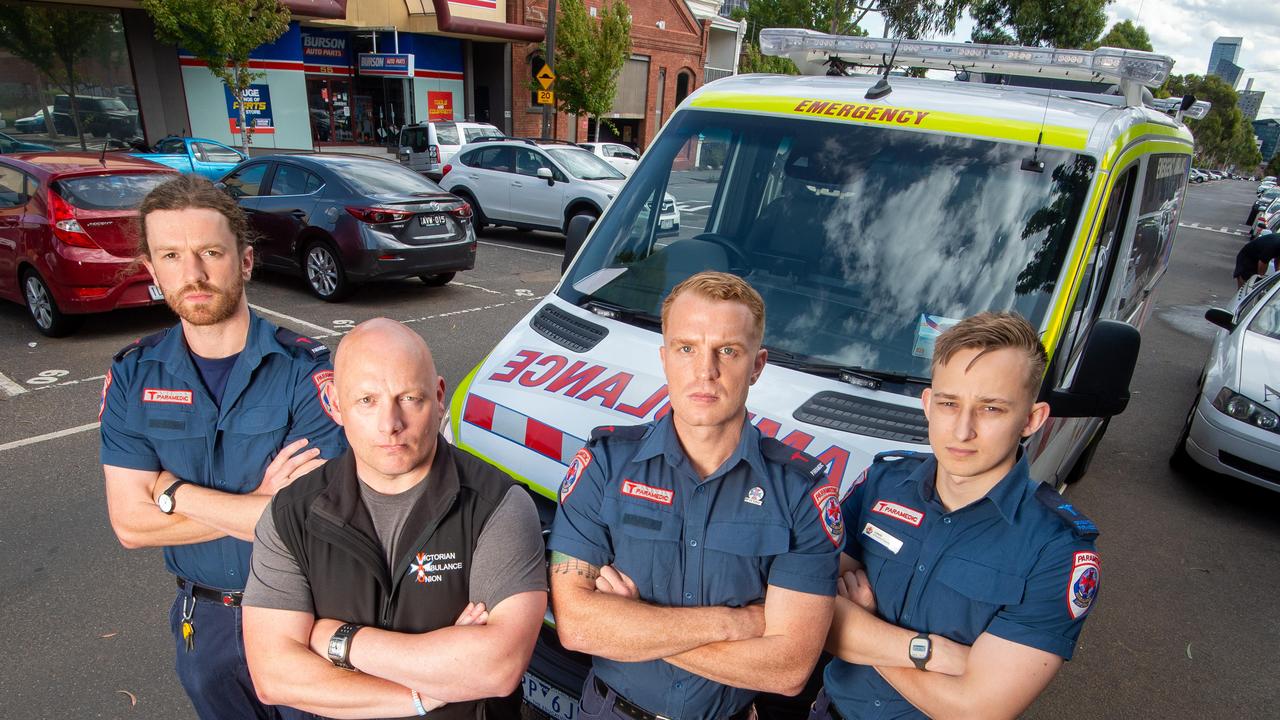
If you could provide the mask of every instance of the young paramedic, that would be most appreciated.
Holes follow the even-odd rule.
[[[181,323],[135,342],[119,352],[105,378],[101,411],[101,455],[110,523],[125,548],[163,547],[166,567],[177,579],[178,591],[168,618],[175,637],[177,674],[201,720],[277,717],[277,709],[261,706],[246,667],[240,637],[241,594],[247,575],[254,526],[272,494],[347,447],[329,412],[331,370],[326,346],[271,325],[250,311],[243,288],[254,264],[247,219],[234,200],[204,179],[183,175],[152,190],[140,206],[142,225],[139,254]]]
[[[1050,415],[1049,405],[1035,400],[1047,358],[1036,332],[1019,314],[982,312],[959,323],[936,338],[931,387],[922,393],[932,453],[881,453],[842,504],[851,529],[842,560],[842,576],[827,648],[836,658],[825,670],[825,686],[809,718],[1015,718],[1033,702],[1070,655],[1099,588],[1100,559],[1094,546],[1097,528],[1048,486],[1032,480],[1019,441],[1035,433]]]
[[[552,602],[562,645],[595,656],[583,691],[579,717],[642,720],[666,717],[694,720],[750,717],[756,691],[797,694],[817,662],[830,619],[843,530],[836,488],[826,482],[823,464],[761,433],[747,420],[745,408],[748,390],[765,369],[766,353],[761,347],[765,309],[759,296],[741,277],[704,271],[674,287],[662,308],[663,343],[659,352],[669,388],[672,412],[654,422],[640,426],[598,428],[573,462],[560,490],[560,506],[550,541]]]

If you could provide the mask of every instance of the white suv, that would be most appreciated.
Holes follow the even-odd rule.
[[[462,146],[484,137],[501,137],[505,135],[499,128],[487,123],[444,121],[438,121],[405,126],[400,130],[398,158],[400,162],[415,171],[426,175],[433,180],[438,180],[442,173],[442,168]]]
[[[628,177],[633,174],[639,161],[639,154],[634,150],[620,143],[608,142],[583,142],[578,144],[589,150],[606,161]]]

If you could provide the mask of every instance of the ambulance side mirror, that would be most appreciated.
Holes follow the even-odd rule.
[[[1048,399],[1053,417],[1109,417],[1124,412],[1130,397],[1129,384],[1136,366],[1141,340],[1140,332],[1129,324],[1113,320],[1098,320],[1091,329],[1085,343],[1074,379],[1069,388],[1052,390]]]
[[[562,276],[584,243],[597,218],[584,213],[575,216],[571,219],[567,230],[565,248],[561,270]]]
[[[1220,327],[1230,332],[1234,330],[1236,326],[1234,317],[1232,313],[1226,310],[1218,308],[1209,308],[1205,313],[1205,319],[1211,323]]]

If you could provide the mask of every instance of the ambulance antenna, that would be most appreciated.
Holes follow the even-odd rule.
[[[1047,114],[1051,97],[1047,92],[1043,116],[1032,158],[1023,158],[1021,165],[1021,170],[1042,173],[1043,173],[1045,168],[1045,163],[1038,158],[1038,152],[1041,147],[1043,139],[1044,126],[1047,121]]]
[[[871,88],[869,88],[864,97],[871,100],[879,99],[887,95],[892,91],[892,87],[888,84],[888,77],[895,61],[897,52],[902,40],[902,36],[900,34],[893,47],[892,54],[885,64],[883,74]]]

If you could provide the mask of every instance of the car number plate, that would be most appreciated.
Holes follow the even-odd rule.
[[[660,229],[665,230],[672,229],[674,225],[674,220],[660,220]]]
[[[430,214],[428,215],[419,215],[418,217],[419,225],[425,227],[436,226],[445,224],[445,216],[440,214]]]
[[[163,300],[163,294],[160,288],[154,284],[148,285],[148,290],[151,300],[156,301]]]
[[[575,720],[578,716],[578,703],[567,693],[531,673],[526,672],[522,678],[523,696],[526,702],[550,716],[562,720]]]

